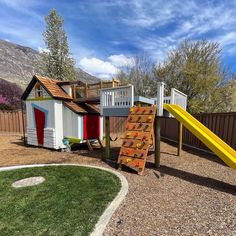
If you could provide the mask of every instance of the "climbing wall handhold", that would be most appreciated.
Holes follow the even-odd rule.
[[[146,140],[147,138],[147,136],[145,134],[142,139],[142,140]]]
[[[149,125],[145,125],[144,130],[144,131],[148,129],[149,127]]]
[[[150,122],[152,120],[152,116],[148,116],[148,119],[146,119]]]
[[[136,146],[138,148],[139,148],[143,145],[141,143],[137,143]]]

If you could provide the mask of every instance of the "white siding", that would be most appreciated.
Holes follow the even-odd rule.
[[[66,136],[78,138],[82,139],[83,135],[82,134],[82,116],[79,115],[75,113],[65,106],[63,108],[63,128],[64,136]]]
[[[78,138],[80,138],[82,141],[83,139],[84,126],[83,123],[84,121],[83,116],[79,116],[79,128],[78,133],[79,131]]]
[[[63,139],[63,133],[62,110],[62,105],[63,107],[62,101],[52,100],[35,100],[33,101],[26,101],[27,124],[27,132],[28,144],[38,146],[36,131],[35,121],[33,107],[36,106],[47,111],[46,120],[46,126],[44,130],[44,146],[50,148],[58,149],[63,148],[65,147],[62,141]]]
[[[45,128],[44,131],[44,147],[50,148],[57,149],[56,138],[56,134],[55,129],[49,128]]]
[[[38,146],[37,136],[36,132],[36,128],[28,128],[27,131],[27,142],[29,145],[33,145]]]
[[[66,146],[63,143],[63,111],[63,105],[62,101],[55,100],[54,105],[55,111],[54,109],[55,115],[54,119],[55,121],[55,129],[56,145],[56,149],[63,148]]]
[[[62,86],[61,86],[64,91],[70,96],[72,97],[72,90],[71,85],[64,85]]]

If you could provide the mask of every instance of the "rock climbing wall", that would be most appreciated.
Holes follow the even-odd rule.
[[[149,107],[133,107],[130,109],[130,113],[128,117],[126,130],[125,134],[120,151],[118,160],[118,164],[125,165],[134,169],[140,174],[142,174],[144,170],[150,144],[151,139],[151,135],[153,135],[153,129],[156,112],[156,106]]]

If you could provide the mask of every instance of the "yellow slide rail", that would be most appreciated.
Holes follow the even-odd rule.
[[[227,165],[236,170],[236,151],[233,149],[216,135],[200,122],[179,106],[174,104],[164,104],[164,109],[166,110],[170,113],[180,122],[192,133],[200,140],[213,152],[224,161]]]

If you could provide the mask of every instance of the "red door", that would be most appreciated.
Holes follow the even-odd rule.
[[[100,116],[92,115],[85,115],[84,118],[84,139],[98,139],[100,136]]]
[[[36,128],[38,144],[41,145],[43,145],[44,141],[44,136],[45,120],[45,113],[40,110],[36,108],[34,108],[34,112]]]

